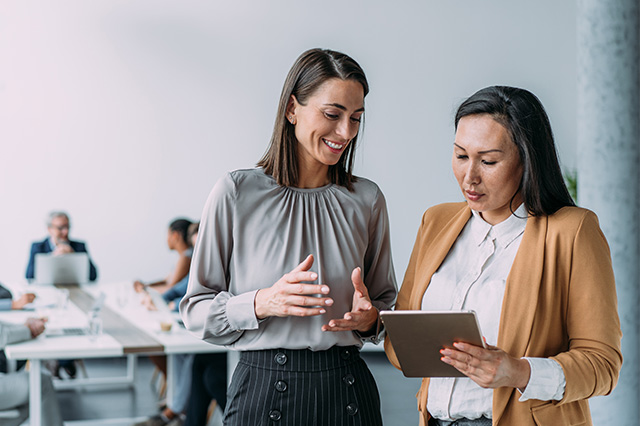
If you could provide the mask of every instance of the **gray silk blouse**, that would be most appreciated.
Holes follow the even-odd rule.
[[[351,308],[354,289],[350,278],[353,268],[361,267],[365,284],[374,306],[381,310],[392,308],[397,292],[390,245],[389,223],[384,196],[376,184],[364,178],[358,178],[351,193],[342,186],[331,184],[319,188],[305,189],[281,186],[260,168],[229,172],[216,183],[204,207],[197,242],[192,259],[188,289],[180,304],[180,311],[185,324],[190,331],[206,341],[239,350],[254,350],[278,348],[324,350],[334,346],[362,345],[364,340],[356,332],[322,332],[321,327],[331,319],[342,318]],[[258,321],[254,309],[254,300],[257,290],[271,286],[310,254],[315,255],[311,271],[317,272],[318,278],[314,283],[330,286],[329,296],[335,301],[325,314],[311,317],[272,317]]]

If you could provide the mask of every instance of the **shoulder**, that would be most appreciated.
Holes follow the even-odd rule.
[[[599,229],[599,222],[596,214],[590,210],[579,207],[568,206],[562,208],[553,214],[548,216],[548,230],[555,233],[564,234],[570,233],[574,234],[582,228],[592,228]]]
[[[442,203],[429,208],[423,213],[423,224],[427,222],[447,222],[458,215],[466,211],[470,211],[466,202],[456,202],[454,203]]]
[[[356,177],[353,186],[353,195],[362,199],[370,204],[375,204],[379,202],[385,203],[385,198],[381,190],[377,184],[371,180],[366,178],[360,177]],[[348,191],[345,187],[343,191]]]
[[[263,170],[264,169],[254,168],[252,169],[239,169],[227,172],[217,182],[214,187],[214,192],[217,188],[219,191],[230,192],[236,192],[241,188],[245,190],[252,187],[257,187],[267,185],[276,186],[275,180],[272,177],[265,174]]]
[[[46,249],[48,248],[48,238],[43,239],[45,240],[33,242],[31,246],[31,251],[36,253],[41,252]]]

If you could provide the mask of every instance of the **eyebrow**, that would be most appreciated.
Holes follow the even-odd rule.
[[[347,108],[344,106],[340,104],[336,103],[326,103],[325,106],[331,106],[335,107],[344,111],[347,111]],[[354,111],[355,112],[362,112],[366,109],[363,107],[360,108]]]
[[[498,149],[489,149],[491,150],[480,151],[477,153],[482,154],[486,154],[494,152],[503,152],[502,150]],[[454,146],[458,147],[458,148],[463,150],[465,151],[467,150],[454,142]]]

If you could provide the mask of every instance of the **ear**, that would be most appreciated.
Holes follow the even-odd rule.
[[[293,124],[297,123],[296,122],[296,110],[299,105],[299,104],[297,100],[294,95],[291,95],[288,102],[286,111],[286,115],[285,119]]]

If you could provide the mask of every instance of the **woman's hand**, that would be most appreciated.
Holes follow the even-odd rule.
[[[14,300],[13,300],[11,305],[11,309],[15,310],[19,310],[24,308],[24,306],[28,304],[33,302],[36,296],[34,293],[26,293]]]
[[[136,280],[133,284],[133,285],[135,292],[140,293],[144,292],[145,290],[145,284],[142,282],[138,280]]]
[[[378,319],[378,310],[374,308],[369,297],[367,289],[362,279],[361,270],[359,267],[353,270],[351,278],[354,288],[354,293],[352,305],[352,310],[344,314],[343,319],[331,319],[328,324],[322,327],[322,331],[351,331],[356,330],[362,332],[366,332],[372,329]]]
[[[333,299],[326,297],[317,297],[313,295],[328,294],[330,290],[327,285],[305,284],[301,282],[317,280],[318,275],[314,272],[309,271],[314,261],[313,255],[309,255],[306,259],[290,272],[286,274],[271,287],[259,290],[256,294],[254,302],[254,307],[257,318],[261,319],[273,316],[283,317],[290,316],[314,316],[323,314],[327,311],[322,307],[333,305]]]
[[[516,359],[497,347],[487,345],[487,349],[464,343],[453,343],[454,348],[445,348],[440,351],[443,356],[442,361],[454,367],[471,379],[480,386],[484,388],[513,387],[523,391],[529,382],[530,374],[530,365],[525,359]]]

